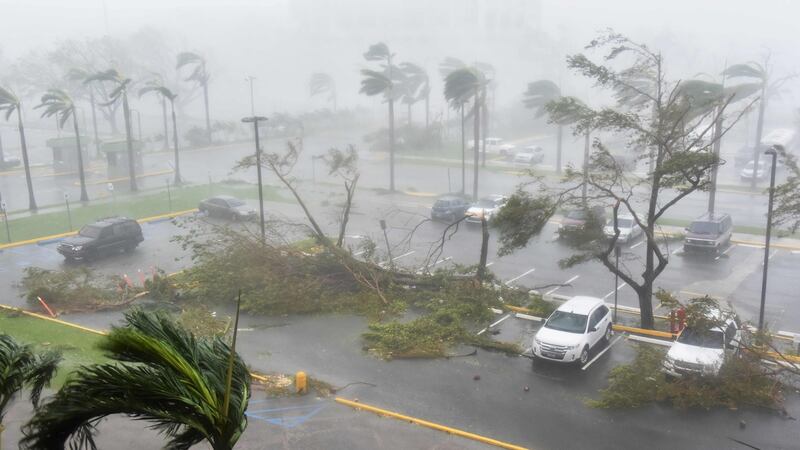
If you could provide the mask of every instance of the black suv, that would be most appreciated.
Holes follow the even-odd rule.
[[[466,199],[458,195],[453,194],[451,195],[445,195],[438,198],[431,209],[431,218],[434,220],[447,220],[452,222],[464,216],[470,204]]]
[[[711,215],[707,214],[691,222],[690,226],[686,228],[686,234],[684,242],[684,251],[689,252],[689,251],[717,253],[722,249],[729,244],[732,236],[732,218],[727,214],[723,214]]]
[[[132,219],[123,217],[114,217],[100,220],[82,227],[76,236],[66,238],[58,245],[57,249],[67,260],[90,259],[121,250],[128,252],[132,251],[143,239],[142,231],[138,222]]]

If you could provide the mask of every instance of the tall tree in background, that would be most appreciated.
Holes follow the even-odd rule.
[[[30,389],[30,398],[34,408],[38,406],[41,392],[44,388],[49,386],[51,380],[55,374],[61,359],[61,354],[56,351],[49,351],[39,354],[35,353],[32,347],[28,345],[23,345],[14,340],[10,335],[0,334],[0,446],[2,442],[2,433],[4,429],[2,423],[8,406],[19,391],[26,387]]]
[[[473,106],[471,114],[474,120],[473,130],[474,134],[474,141],[473,196],[473,200],[476,201],[478,196],[479,150],[481,122],[480,123],[481,105],[484,100],[485,87],[488,82],[484,74],[475,67],[458,69],[452,72],[445,78],[445,98],[452,103],[465,103],[472,100]]]
[[[27,187],[29,196],[29,210],[34,211],[38,210],[34,195],[28,153],[21,108],[21,103],[17,96],[7,89],[0,87],[0,112],[5,111],[5,120],[8,121],[13,113],[17,112],[17,117],[20,140],[21,151],[22,155]]]
[[[190,52],[183,52],[177,55],[177,63],[176,68],[179,70],[185,66],[193,67],[190,75],[185,80],[195,82],[202,87],[203,92],[207,138],[209,145],[212,141],[210,115],[209,111],[208,88],[208,83],[210,76],[207,71],[206,62],[205,58],[196,53]]]
[[[44,109],[41,117],[56,117],[57,119],[59,128],[63,128],[67,121],[72,118],[74,131],[77,156],[78,168],[81,192],[80,201],[85,203],[89,200],[86,188],[83,154],[77,117],[75,104],[72,98],[65,91],[58,89],[50,89],[41,97],[41,104],[35,107]]]
[[[534,82],[528,83],[527,89],[524,94],[523,102],[526,107],[531,109],[535,109],[535,117],[540,118],[548,114],[545,105],[551,102],[559,99],[562,95],[560,88],[553,82],[549,80],[539,80]],[[562,154],[563,126],[569,124],[563,123],[556,123],[556,172],[559,176],[562,171]]]
[[[84,84],[97,83],[110,83],[113,87],[109,94],[109,103],[116,103],[121,101],[123,108],[126,136],[126,142],[128,159],[130,186],[130,190],[134,192],[138,191],[136,179],[136,167],[135,163],[137,159],[134,154],[132,140],[131,119],[127,93],[128,88],[132,80],[123,76],[116,69],[109,69],[107,71],[96,73],[87,77],[83,82]]]
[[[158,95],[162,103],[169,102],[173,129],[174,157],[174,184],[178,185],[182,183],[182,180],[180,170],[179,145],[175,107],[175,100],[178,96],[170,90],[162,85],[160,85],[155,81],[150,83],[145,87],[139,90],[139,96],[152,92]]]
[[[331,75],[323,72],[314,72],[309,79],[309,92],[312,97],[318,95],[328,93],[328,99],[332,104],[334,113],[337,111],[337,94],[335,82]]]
[[[388,104],[389,128],[390,184],[390,191],[395,192],[395,134],[394,103],[402,93],[396,86],[397,79],[401,74],[399,68],[392,66],[393,55],[386,44],[381,42],[370,46],[363,56],[368,61],[381,61],[381,71],[361,69],[362,76],[360,92],[368,96],[382,95]]]
[[[95,157],[98,158],[101,156],[100,147],[100,141],[98,136],[97,119],[96,109],[97,105],[95,99],[95,85],[86,86],[82,82],[91,74],[85,70],[77,68],[73,68],[68,71],[66,78],[70,81],[79,82],[79,86],[83,88],[82,90],[88,95],[88,100],[91,110],[93,134],[93,138],[95,149]]]
[[[34,416],[23,429],[25,436],[21,443],[22,449],[96,447],[93,439],[98,421],[112,414],[123,414],[135,419],[146,421],[169,439],[166,449],[187,449],[205,440],[215,450],[231,450],[247,427],[245,412],[250,396],[250,375],[245,364],[233,348],[220,338],[197,338],[164,315],[134,310],[125,313],[125,327],[115,327],[97,346],[115,362],[82,367],[70,377],[63,387],[36,411]]]
[[[411,111],[414,104],[425,99],[425,104],[426,130],[429,123],[429,95],[430,91],[429,78],[425,69],[418,65],[404,61],[399,67],[403,74],[403,95],[402,100],[407,106],[408,110],[407,114],[409,127],[412,123],[412,116]]]
[[[464,195],[466,187],[466,155],[465,126],[465,112],[464,108],[466,99],[455,98],[447,101],[451,108],[459,112],[460,120],[461,146],[461,193]],[[447,78],[453,72],[467,67],[463,61],[457,58],[451,57],[446,57],[439,66],[439,73],[445,82]]]

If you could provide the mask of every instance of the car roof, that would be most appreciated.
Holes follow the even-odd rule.
[[[447,194],[441,196],[437,198],[437,202],[439,200],[449,200],[447,201],[454,200],[466,200],[462,197],[457,195],[451,194]]]
[[[706,213],[699,217],[692,222],[721,222],[725,218],[730,216],[726,213],[718,214],[710,214]]]
[[[499,194],[492,194],[483,197],[479,200],[497,200],[501,199],[506,198],[506,196]]]
[[[570,312],[580,314],[587,314],[600,304],[604,304],[603,300],[595,297],[583,296],[574,296],[556,309],[560,311]]]
[[[109,226],[115,224],[126,222],[133,221],[133,219],[121,216],[115,217],[110,217],[99,219],[95,221],[86,225],[101,227]]]
[[[228,195],[215,195],[217,196],[210,197],[209,200],[212,199],[218,199],[227,200],[236,199],[235,197]]]

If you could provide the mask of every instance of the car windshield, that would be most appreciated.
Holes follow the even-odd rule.
[[[569,219],[578,220],[582,220],[586,219],[587,214],[585,210],[573,210],[568,212],[566,217]]]
[[[483,208],[493,208],[497,205],[495,205],[495,201],[491,199],[480,199],[476,206]]]
[[[239,207],[245,205],[245,203],[239,199],[231,198],[232,199],[228,199],[227,202],[230,207]]]
[[[705,330],[701,331],[690,328],[686,328],[681,333],[677,339],[678,342],[688,345],[701,347],[718,349],[723,348],[724,339],[723,332],[716,330]]]
[[[79,235],[82,236],[92,238],[99,238],[102,228],[100,227],[87,225],[87,226],[82,227],[80,231],[79,230]]]
[[[437,200],[434,205],[435,208],[440,208],[447,207],[450,205],[450,201],[446,200]]]
[[[634,223],[632,219],[624,218],[617,218],[617,227],[620,228],[630,228],[634,225],[632,224]],[[613,220],[609,220],[608,222],[608,226],[613,227]]]
[[[697,221],[699,222],[694,222],[690,225],[689,232],[697,234],[712,234],[718,232],[718,224],[713,222],[703,222]]]
[[[546,329],[547,328],[573,333],[577,333],[581,334],[585,332],[588,316],[574,313],[556,310],[550,317],[545,324]]]

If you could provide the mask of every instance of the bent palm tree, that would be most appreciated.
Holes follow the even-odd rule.
[[[29,195],[29,210],[34,211],[38,210],[33,190],[31,174],[24,128],[22,117],[21,106],[20,100],[9,90],[0,87],[0,112],[5,110],[5,120],[8,121],[13,113],[17,113],[21,150],[26,178],[27,187]]]
[[[90,98],[88,98],[91,108],[95,153],[95,157],[100,158],[100,143],[98,134],[96,108],[95,93],[95,88],[89,85],[87,90]],[[85,70],[77,68],[73,68],[68,71],[66,78],[71,81],[77,81],[82,83],[90,74]]]
[[[50,89],[41,97],[41,104],[34,108],[45,108],[42,117],[57,117],[59,128],[63,128],[65,123],[72,118],[75,135],[77,154],[78,169],[81,191],[80,202],[86,202],[89,200],[86,187],[84,168],[83,155],[76,112],[75,105],[71,97],[65,91],[58,89]]]
[[[175,175],[174,184],[179,185],[182,181],[180,173],[179,148],[177,126],[175,108],[174,102],[177,97],[177,95],[167,88],[155,82],[151,82],[145,87],[139,90],[139,95],[140,97],[145,94],[151,92],[158,94],[162,102],[169,101],[171,110],[171,114],[173,129],[174,155]]]
[[[135,419],[147,421],[168,438],[167,449],[186,449],[206,439],[214,450],[228,450],[234,447],[247,425],[245,412],[250,395],[250,375],[242,359],[237,355],[229,361],[235,351],[220,338],[198,339],[163,315],[134,310],[125,314],[126,326],[114,328],[99,345],[115,363],[83,367],[70,378],[60,391],[37,410],[35,415],[23,429],[25,436],[21,443],[22,448],[64,448],[68,445],[73,447],[94,448],[93,436],[97,422],[108,415],[125,414]]]
[[[406,62],[399,65],[403,75],[403,102],[406,103],[408,110],[408,124],[411,125],[411,110],[413,105],[419,101],[424,99],[426,108],[426,128],[428,127],[429,121],[429,95],[430,91],[429,78],[426,71],[422,67],[412,63]]]
[[[479,149],[480,135],[480,111],[483,101],[482,96],[487,80],[483,73],[474,67],[468,68],[461,68],[450,73],[445,79],[445,98],[453,104],[463,104],[470,100],[474,101],[472,113],[474,121],[473,132],[474,130],[474,157],[473,180],[473,201],[477,201],[478,193],[478,182],[479,160],[480,153]]]
[[[131,120],[127,92],[128,87],[133,81],[129,78],[125,78],[116,69],[109,69],[109,70],[91,75],[82,82],[85,84],[96,82],[102,83],[109,82],[113,84],[114,88],[108,95],[109,99],[108,105],[122,100],[125,125],[129,172],[130,184],[131,191],[134,192],[138,190],[136,181],[135,164],[135,159],[132,142]]]
[[[363,56],[368,61],[384,61],[382,72],[368,69],[362,69],[361,72],[364,78],[361,81],[361,87],[359,92],[369,96],[382,95],[388,104],[389,122],[389,142],[390,164],[390,191],[394,192],[395,188],[394,164],[395,148],[394,101],[399,97],[398,91],[395,87],[396,78],[401,74],[400,70],[392,65],[392,57],[394,56],[390,51],[387,45],[381,42],[370,46],[368,50]]]
[[[337,109],[337,97],[335,81],[333,79],[329,74],[321,72],[312,73],[309,83],[309,90],[312,97],[320,94],[327,93],[328,95],[328,100],[332,102],[334,113]]]
[[[38,406],[40,395],[44,387],[49,386],[50,381],[55,374],[62,355],[55,351],[50,351],[37,355],[30,346],[17,343],[10,335],[0,334],[0,448],[2,444],[2,432],[4,428],[2,424],[7,406],[19,391],[26,387],[30,388],[30,399],[34,406]]]
[[[185,66],[194,66],[192,72],[185,80],[195,82],[202,87],[204,99],[205,115],[207,139],[209,145],[212,140],[209,108],[208,91],[208,82],[210,77],[206,69],[206,62],[205,58],[198,54],[191,52],[183,52],[177,55],[177,60],[176,69],[180,69]]]
[[[539,80],[534,82],[529,83],[524,94],[523,103],[528,108],[536,110],[535,115],[536,118],[540,118],[547,114],[545,107],[549,102],[559,99],[562,95],[560,88],[553,82],[549,80]],[[556,156],[556,171],[560,176],[562,169],[562,151],[563,129],[564,123],[556,123],[557,129]]]

